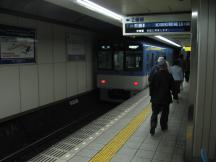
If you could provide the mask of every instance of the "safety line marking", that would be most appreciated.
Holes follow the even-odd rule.
[[[92,158],[89,162],[109,162],[113,157],[121,148],[127,141],[135,132],[141,125],[146,119],[149,115],[151,111],[151,106],[149,103],[149,105],[145,107],[143,111],[136,116],[136,117],[132,119],[128,125],[124,128],[112,139],[94,156]]]

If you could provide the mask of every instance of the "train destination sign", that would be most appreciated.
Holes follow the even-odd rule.
[[[190,18],[182,16],[180,17],[175,17],[174,15],[173,19],[170,15],[168,16],[164,15],[164,16],[157,17],[149,16],[141,16],[125,17],[123,21],[123,35],[147,35],[166,34],[186,34],[190,33],[191,27],[191,23]]]
[[[150,23],[152,22],[146,23],[130,23],[125,25],[126,34],[127,33],[147,33],[164,32],[190,32],[190,28],[191,24],[190,21],[178,21],[176,22],[158,22]]]

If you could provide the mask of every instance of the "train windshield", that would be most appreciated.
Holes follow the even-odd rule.
[[[141,70],[142,68],[142,56],[138,55],[127,55],[126,58],[126,69],[129,70]]]
[[[114,54],[114,70],[120,71],[118,70],[123,70],[124,66],[123,65],[124,59],[124,55],[123,51],[116,51]]]
[[[110,51],[100,51],[98,54],[98,69],[111,70],[112,68],[112,52]]]

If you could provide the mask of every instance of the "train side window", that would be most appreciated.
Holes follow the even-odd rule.
[[[108,70],[112,70],[112,52],[110,51],[100,51],[98,54],[98,69]]]
[[[124,55],[123,51],[118,51],[114,53],[114,70],[119,70],[117,71],[122,70],[123,70],[123,67]]]

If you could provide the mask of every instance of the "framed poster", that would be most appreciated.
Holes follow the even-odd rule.
[[[17,27],[2,25],[0,25],[0,64],[8,64],[27,63],[35,63],[35,37],[36,33],[34,29],[21,28]]]
[[[67,56],[69,60],[85,60],[85,44],[84,40],[82,36],[71,33],[66,33],[66,46]]]

